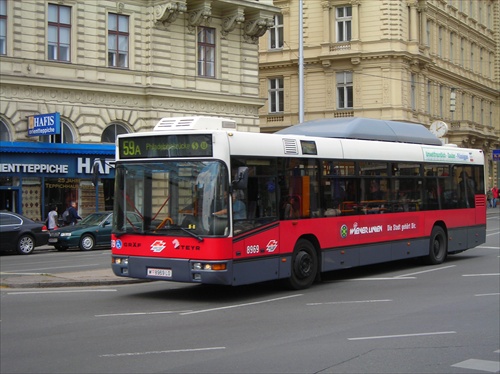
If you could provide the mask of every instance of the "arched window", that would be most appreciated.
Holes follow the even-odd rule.
[[[49,135],[40,137],[40,141],[42,142],[53,143],[59,143],[70,144],[74,143],[74,138],[72,128],[69,124],[62,120],[61,121],[61,134]]]
[[[9,129],[6,123],[0,119],[0,141],[11,141],[11,138]]]
[[[129,131],[122,125],[118,123],[111,123],[103,132],[101,138],[101,142],[104,143],[115,143],[117,135],[124,134],[128,133]]]

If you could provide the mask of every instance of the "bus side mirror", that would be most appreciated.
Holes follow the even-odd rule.
[[[236,178],[232,183],[233,189],[246,189],[248,184],[249,167],[238,167],[237,171]]]

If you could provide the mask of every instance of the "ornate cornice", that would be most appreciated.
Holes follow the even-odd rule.
[[[195,28],[203,24],[208,25],[211,21],[212,12],[211,5],[211,1],[205,1],[201,5],[189,13],[188,28],[191,32],[195,30]]]
[[[155,6],[154,16],[156,23],[160,23],[166,27],[176,20],[179,14],[185,13],[187,10],[187,5],[183,2],[178,1],[176,2],[168,2],[164,4],[160,4]]]
[[[274,22],[272,18],[260,17],[258,18],[249,20],[245,23],[244,28],[244,39],[251,42],[256,43],[260,37],[264,35],[268,29],[274,26]]]
[[[244,13],[244,9],[240,7],[236,8],[231,14],[227,15],[227,17],[223,18],[222,23],[222,28],[221,33],[224,37],[228,35],[228,33],[229,33],[235,29],[236,25],[238,25],[242,24],[245,20]]]

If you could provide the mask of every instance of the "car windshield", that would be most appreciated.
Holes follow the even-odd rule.
[[[130,162],[124,162],[116,165],[115,187],[115,198],[113,228],[115,234],[126,233],[143,233],[164,235],[170,232],[176,235],[189,235],[199,238],[203,236],[228,234],[225,229],[229,226],[228,215],[216,219],[212,214],[226,207],[228,203],[227,192],[229,188],[229,179],[226,166],[220,161],[173,161],[144,163]],[[134,222],[131,218],[131,213],[140,218],[141,222]]]
[[[78,223],[81,225],[97,225],[101,223],[109,214],[109,213],[104,214],[102,213],[93,213],[86,217],[81,221]]]

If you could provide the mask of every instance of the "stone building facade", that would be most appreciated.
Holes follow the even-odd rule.
[[[102,170],[107,170],[107,158],[114,158],[108,148],[113,145],[117,134],[151,130],[161,117],[201,115],[229,117],[237,122],[239,130],[259,132],[258,110],[266,101],[259,97],[258,64],[258,39],[264,35],[279,9],[272,5],[272,0],[122,0],[118,1],[40,0],[28,1],[0,0],[0,140],[3,144],[0,158],[0,198],[0,209],[8,208],[20,212],[29,210],[32,218],[43,218],[54,200],[62,210],[73,199],[95,210],[112,192],[82,201],[83,189],[92,185],[88,166],[99,160]],[[56,113],[60,123],[60,132],[51,135],[29,136],[29,130],[38,123],[36,116]],[[55,172],[48,174],[35,164],[48,165],[57,161],[70,163],[60,170],[75,170],[70,173]],[[78,147],[60,148],[65,144],[95,145],[91,151],[84,148],[78,155]],[[26,142],[37,143],[39,147],[29,147],[22,155],[15,152]],[[9,165],[12,161],[25,158],[15,174]],[[23,197],[28,185],[33,186],[29,195],[38,197],[27,202]],[[65,190],[64,196],[49,191],[49,186],[58,186],[59,190]],[[105,191],[113,188],[111,180],[103,186]],[[98,150],[102,143],[108,144],[105,150]]]
[[[269,31],[267,37],[260,40],[260,79],[261,97],[267,99],[266,105],[259,110],[261,131],[270,132],[298,123],[301,116],[306,120],[334,117],[364,117],[422,123],[428,126],[437,121],[445,122],[449,130],[443,137],[443,141],[466,147],[482,149],[486,157],[487,186],[498,185],[498,162],[493,161],[492,153],[500,147],[500,0],[307,0],[302,2],[303,66],[303,95],[300,90],[299,0],[275,0],[273,4],[281,9],[281,15],[275,16],[275,25]]]

